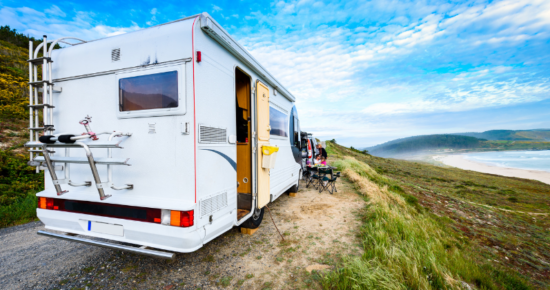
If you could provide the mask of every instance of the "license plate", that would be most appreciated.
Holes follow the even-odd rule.
[[[119,236],[123,236],[124,234],[123,226],[122,225],[118,225],[99,222],[92,221],[88,221],[88,231],[105,234]]]

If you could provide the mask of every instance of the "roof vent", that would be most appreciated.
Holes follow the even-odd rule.
[[[117,49],[113,49],[111,53],[113,63],[115,61],[119,61],[120,59],[120,48],[115,48]]]

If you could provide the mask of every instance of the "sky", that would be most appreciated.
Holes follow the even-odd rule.
[[[85,39],[102,38],[152,26],[207,11],[295,96],[302,129],[322,139],[334,139],[341,144],[361,148],[408,136],[464,132],[478,132],[495,129],[531,129],[550,128],[550,0],[456,1],[377,1],[260,1],[118,1],[54,1],[0,0],[0,25],[8,25],[23,33],[38,37],[46,33],[50,37],[73,36]]]

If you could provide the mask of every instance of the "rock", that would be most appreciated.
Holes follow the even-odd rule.
[[[306,267],[306,270],[311,273],[313,270],[320,271],[327,270],[332,268],[332,266],[327,265],[323,265],[317,264],[319,265],[311,265]]]

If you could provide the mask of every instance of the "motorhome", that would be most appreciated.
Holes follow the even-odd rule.
[[[38,193],[37,215],[47,228],[40,235],[165,258],[173,258],[175,253],[192,252],[234,227],[257,228],[262,221],[265,207],[289,190],[297,191],[302,171],[301,136],[295,97],[272,76],[251,54],[232,37],[207,13],[197,15],[125,34],[92,41],[68,37],[49,41],[44,35],[44,42],[36,47],[30,42],[29,73],[29,119],[30,141],[25,145],[30,151],[30,164],[45,173],[45,190]],[[63,49],[52,49],[59,43],[66,43]]]

